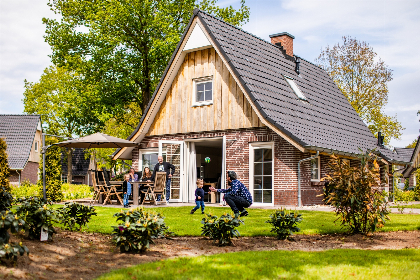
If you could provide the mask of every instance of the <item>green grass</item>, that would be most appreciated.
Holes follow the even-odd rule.
[[[201,230],[201,220],[204,216],[197,211],[193,216],[189,213],[192,207],[187,206],[181,207],[166,207],[146,208],[147,211],[153,211],[161,213],[165,217],[165,221],[170,230],[179,236],[200,236]],[[311,211],[300,211],[304,220],[299,225],[302,231],[298,234],[323,234],[342,233],[346,231],[338,224],[333,223],[336,218],[335,214],[331,212]],[[241,225],[238,229],[242,236],[275,236],[270,231],[270,226],[266,221],[273,210],[259,209],[249,209],[250,215],[243,218],[245,225]],[[112,232],[111,226],[117,225],[116,220],[112,215],[122,209],[105,207],[95,207],[99,215],[93,216],[88,226],[81,229],[90,232],[98,232],[108,234]],[[416,230],[420,230],[420,216],[415,214],[390,214],[391,220],[386,223],[385,227],[378,231]],[[218,216],[226,212],[230,212],[230,208],[226,207],[206,207],[206,212],[214,214]]]
[[[405,205],[407,204],[400,204],[406,208],[404,209],[411,209],[415,208],[416,209],[420,209],[420,204],[415,204],[409,205],[411,204]],[[391,206],[391,208],[398,208],[398,206]]]
[[[384,250],[372,251],[339,249],[319,252],[285,251],[274,251],[242,252],[187,258],[178,258],[139,265],[110,272],[98,278],[102,280],[107,279],[117,280],[134,279],[243,279],[378,279],[420,279],[420,250],[413,249],[403,250]]]

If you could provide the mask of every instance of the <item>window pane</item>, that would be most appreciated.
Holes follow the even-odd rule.
[[[264,157],[264,161],[272,161],[272,149],[263,149]]]
[[[197,102],[200,102],[205,100],[204,93],[204,91],[197,91]]]
[[[261,204],[262,200],[262,191],[260,190],[254,190],[254,194],[253,199],[254,197],[254,202],[260,202]]]
[[[270,162],[266,162],[268,163],[264,163],[264,170],[263,175],[272,175],[272,163]]]
[[[205,100],[207,101],[211,101],[212,99],[212,91],[210,90],[208,91],[207,89],[205,92]]]
[[[254,162],[262,162],[262,156],[263,150],[261,149],[255,149],[254,152]]]
[[[206,90],[210,90],[211,92],[212,88],[212,82],[209,82],[205,83],[205,88]]]
[[[264,190],[263,193],[263,202],[266,203],[272,203],[272,191],[270,190]]]
[[[254,163],[254,175],[262,175],[262,163]]]
[[[179,199],[179,191],[181,190],[177,189],[171,189],[171,198],[174,199]]]
[[[272,176],[264,176],[263,179],[263,187],[264,189],[268,189],[272,190]]]
[[[262,177],[260,176],[255,176],[254,179],[254,189],[262,189]]]
[[[200,91],[204,91],[204,84],[203,83],[199,83],[198,85],[197,83],[197,92]]]
[[[311,162],[311,179],[316,180],[320,179],[319,178],[318,160],[318,159],[317,157],[316,159],[312,159]]]

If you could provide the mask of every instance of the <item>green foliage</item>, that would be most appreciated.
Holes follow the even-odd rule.
[[[48,239],[52,241],[53,234],[56,233],[52,223],[58,222],[58,218],[54,209],[52,209],[50,202],[45,202],[44,200],[37,197],[31,197],[33,198],[18,199],[19,204],[16,209],[16,213],[19,217],[23,217],[26,223],[26,230],[29,237],[33,239],[40,239],[41,231],[42,227],[46,231],[48,231]]]
[[[420,200],[420,167],[418,167],[415,172],[416,184],[414,187],[413,192],[414,190],[415,196],[415,197],[417,201]]]
[[[327,46],[321,53],[316,61],[331,77],[356,111],[368,126],[372,133],[376,136],[380,130],[385,137],[384,141],[387,145],[392,138],[399,139],[404,129],[398,121],[396,117],[387,116],[383,111],[388,101],[388,82],[392,81],[392,71],[377,55],[370,46],[366,42],[357,40],[350,37],[343,37],[343,44],[337,44],[332,47]]]
[[[80,185],[64,183],[63,185],[62,183],[63,200],[71,200],[84,198],[88,198],[93,196],[93,188],[87,185]]]
[[[9,181],[10,171],[8,163],[8,156],[6,151],[7,147],[6,141],[2,138],[0,138],[0,186],[8,191],[10,191],[10,183]]]
[[[54,146],[49,147],[46,153],[45,162],[46,191],[47,200],[51,201],[58,202],[63,200],[62,184],[61,179],[61,148],[53,145]],[[42,168],[43,164],[41,159],[39,170],[40,170],[40,180],[38,181],[39,195],[42,196],[43,194],[43,177]]]
[[[13,196],[3,187],[1,187],[0,192],[0,211],[2,211],[9,210],[12,204],[13,200]]]
[[[243,224],[245,223],[239,219],[238,215],[232,216],[228,213],[224,213],[220,218],[211,214],[206,214],[206,217],[203,218],[201,222],[203,224],[202,231],[201,235],[206,236],[210,238],[215,241],[218,241],[218,246],[232,245],[232,238],[234,237],[238,238],[240,235],[239,231],[235,229],[240,226],[241,222]]]
[[[9,230],[13,234],[17,233],[25,228],[25,221],[15,214],[10,211],[6,210],[7,211],[1,211],[0,214],[0,259],[4,258],[9,259],[13,258],[16,262],[18,254],[22,256],[25,252],[29,254],[28,248],[21,243],[23,242],[15,243],[9,243],[10,237]]]
[[[52,47],[52,63],[66,68],[70,73],[78,73],[77,77],[85,90],[79,91],[79,98],[83,100],[80,104],[80,111],[90,112],[81,121],[85,127],[101,127],[110,119],[116,123],[121,123],[119,118],[133,114],[140,115],[147,105],[164,70],[184,31],[195,7],[203,8],[233,24],[240,25],[248,21],[249,15],[249,9],[242,0],[241,6],[236,12],[232,7],[222,8],[215,6],[216,0],[197,1],[193,0],[182,0],[176,1],[166,0],[132,1],[114,0],[116,1],[50,0],[49,5],[52,11],[57,14],[57,19],[43,19],[46,29],[45,41]]]
[[[14,198],[16,199],[21,198],[38,197],[39,195],[39,189],[38,185],[31,184],[28,180],[23,181],[20,186],[12,186],[11,188],[11,192]],[[42,192],[40,194],[42,197]]]
[[[404,186],[403,191],[408,191],[409,187],[409,178],[406,178],[405,183],[404,181]]]
[[[418,140],[418,138],[415,138],[412,143],[411,143],[404,148],[415,148]]]
[[[92,216],[96,216],[95,208],[91,206],[86,206],[78,203],[72,202],[67,202],[63,207],[58,209],[57,212],[60,216],[61,222],[65,227],[67,229],[73,231],[77,224],[79,227],[79,232],[83,226],[85,226],[90,220]]]
[[[396,188],[395,189],[393,194],[394,202],[406,202],[415,201],[415,196],[416,196],[414,191],[401,191],[400,189]]]
[[[142,208],[138,208],[126,211],[120,210],[122,211],[113,215],[117,218],[118,226],[113,226],[113,234],[112,232],[113,240],[118,248],[119,247],[121,252],[145,252],[149,247],[149,245],[154,243],[153,239],[166,236],[170,234],[162,216],[151,212],[147,212]]]
[[[274,213],[270,215],[270,219],[265,222],[273,226],[270,232],[274,232],[277,234],[277,238],[283,240],[287,238],[295,232],[299,232],[300,230],[296,225],[303,220],[302,219],[301,215],[296,212],[290,212],[285,209],[281,208],[275,211]]]
[[[328,165],[331,171],[326,177],[332,190],[325,199],[325,201],[335,207],[335,211],[338,216],[337,220],[341,218],[341,224],[349,228],[350,233],[363,233],[365,234],[372,233],[378,228],[382,227],[388,217],[389,211],[384,194],[377,190],[380,177],[379,166],[375,158],[372,154],[366,153],[359,156],[361,163],[360,167],[351,167],[347,162],[343,162],[341,158],[333,155]]]

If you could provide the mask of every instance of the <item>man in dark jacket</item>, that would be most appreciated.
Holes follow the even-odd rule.
[[[211,192],[216,191],[221,193],[225,193],[224,198],[226,202],[231,208],[235,215],[239,214],[240,211],[240,216],[248,216],[248,212],[243,208],[248,208],[252,203],[252,197],[249,191],[244,184],[237,180],[237,174],[233,171],[228,171],[228,183],[231,187],[228,189],[216,189],[213,187],[210,188]]]
[[[155,165],[152,176],[152,181],[154,181],[156,172],[166,172],[166,203],[168,204],[169,203],[170,193],[171,176],[175,173],[175,166],[167,162],[164,162],[162,156],[158,156],[158,163]],[[161,200],[161,196],[159,194],[157,198],[159,202]]]

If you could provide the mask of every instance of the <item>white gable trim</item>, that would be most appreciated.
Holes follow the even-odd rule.
[[[196,51],[212,47],[212,45],[208,39],[207,38],[200,24],[196,24],[186,44],[183,49],[184,52],[187,51],[189,52]]]

